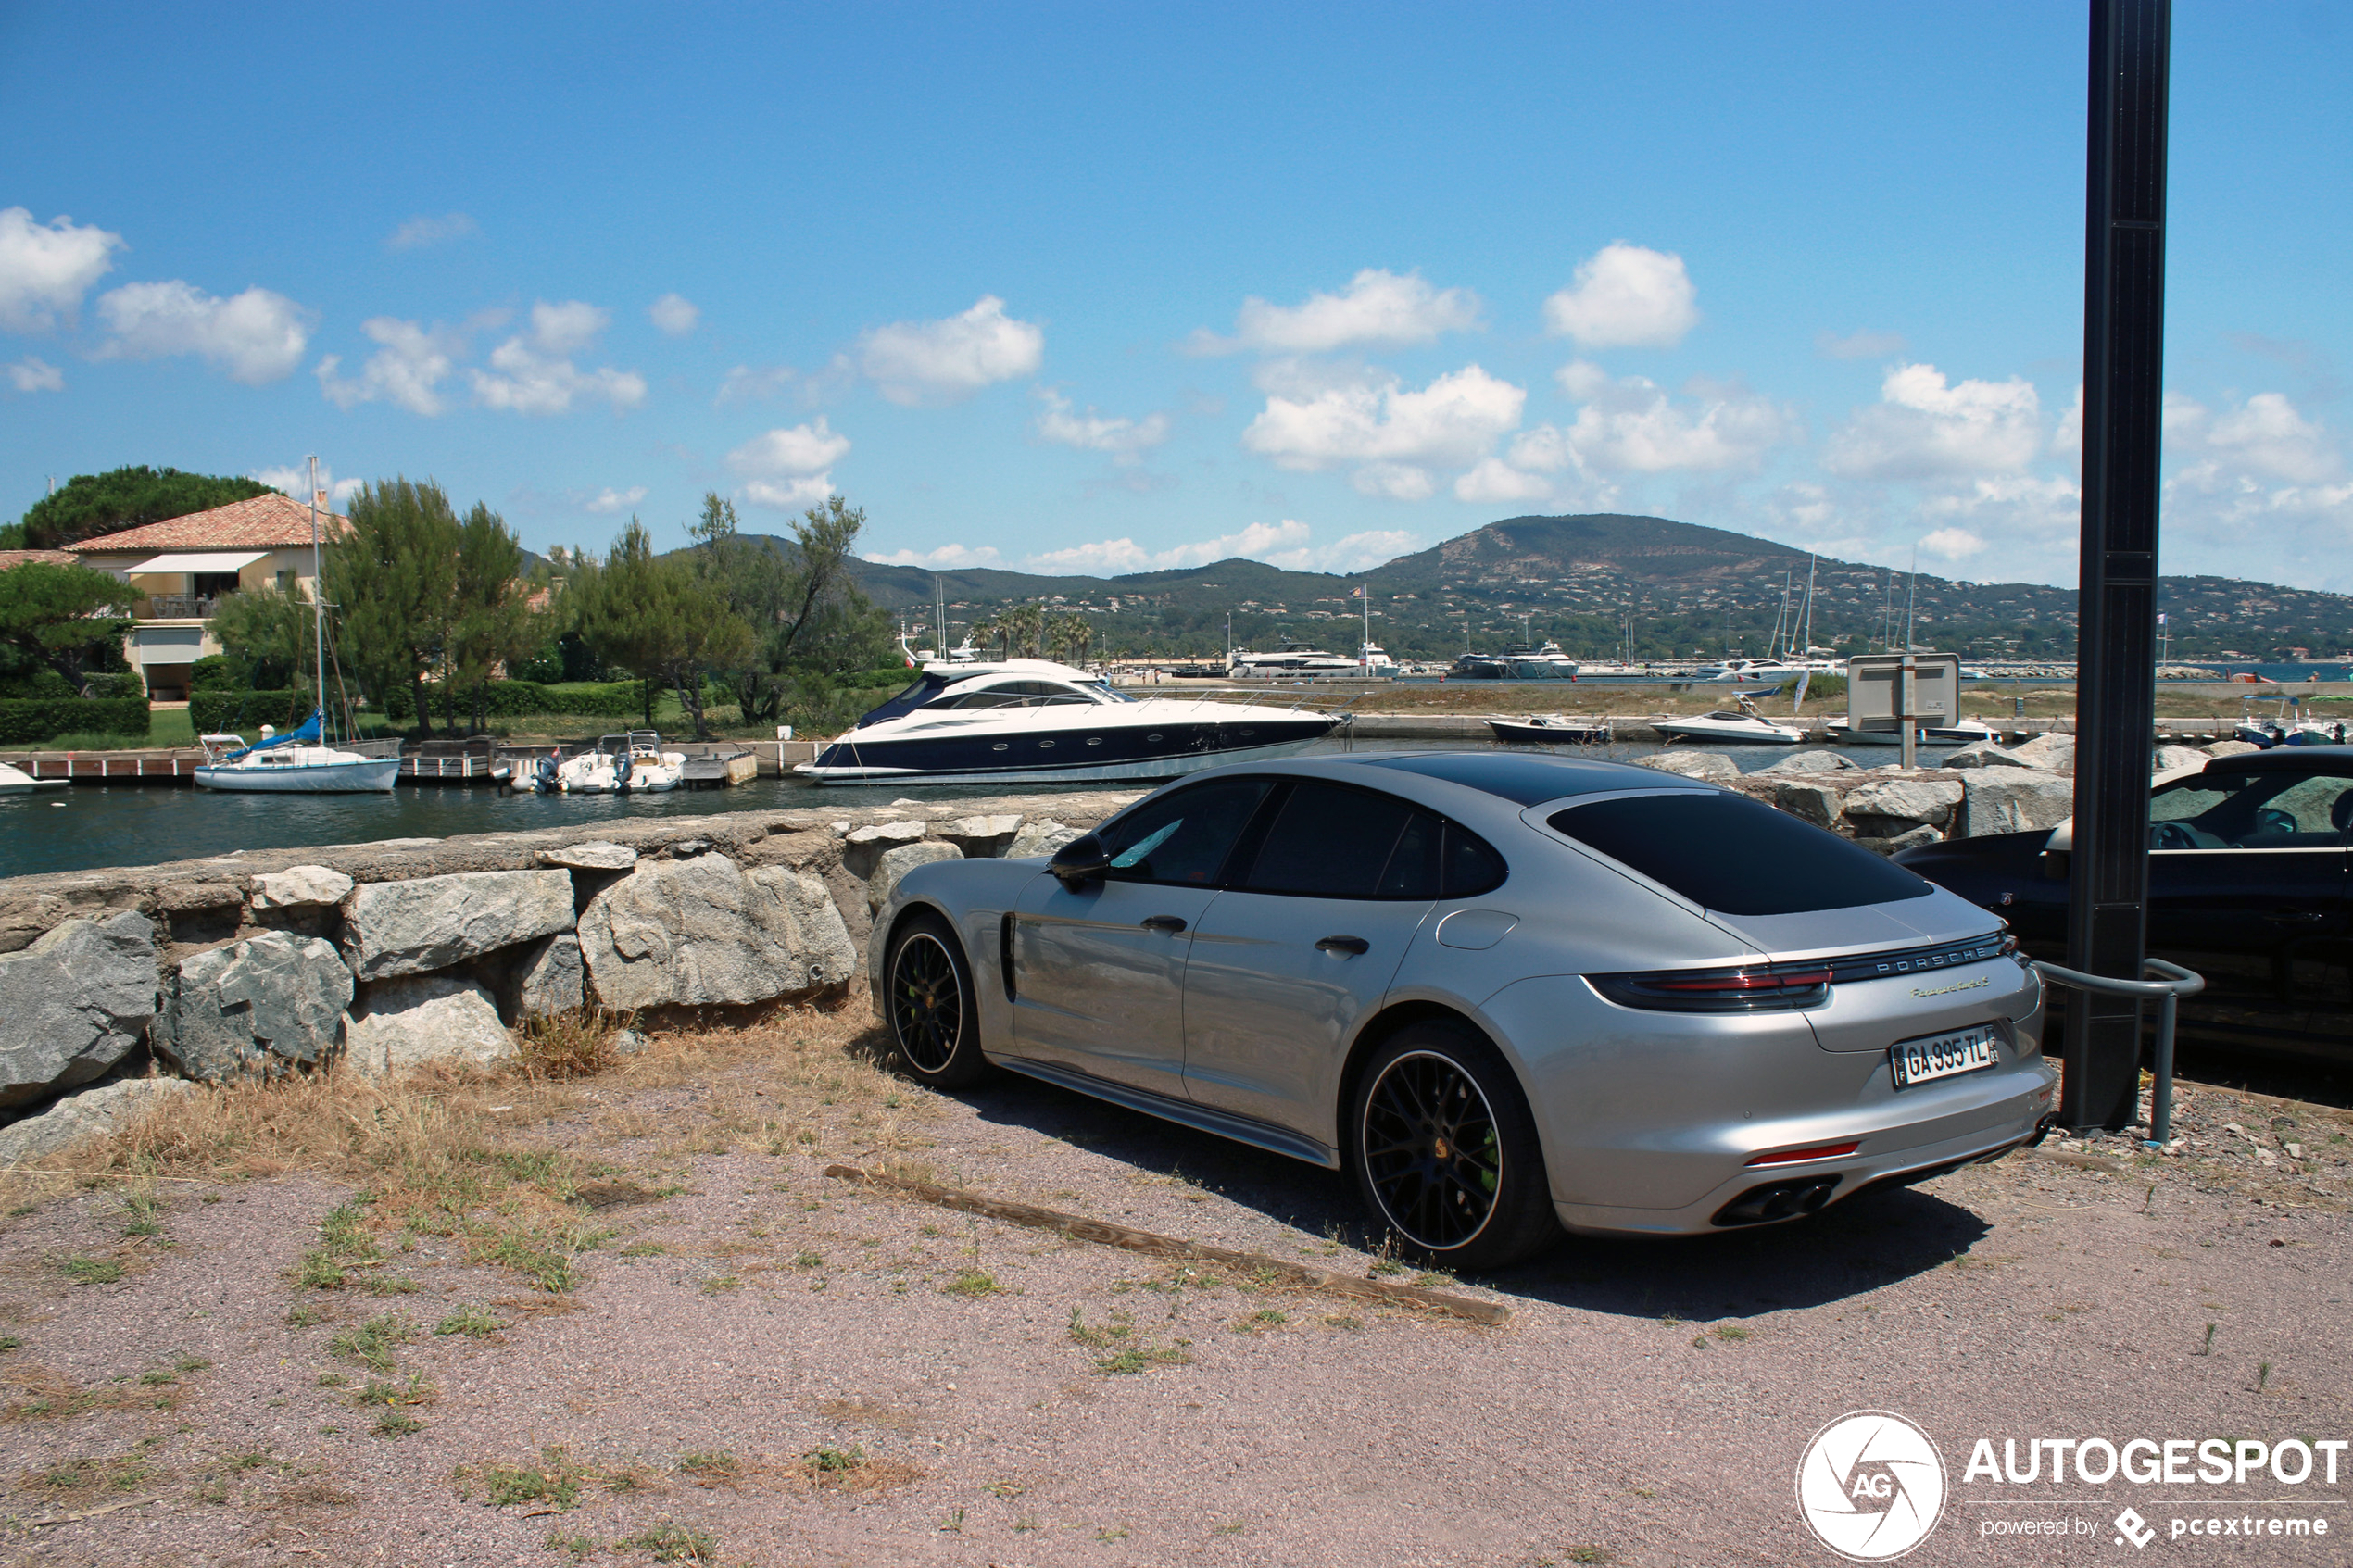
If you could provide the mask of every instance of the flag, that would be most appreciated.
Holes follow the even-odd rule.
[[[1352,590],[1352,596],[1359,598],[1365,598],[1365,589],[1360,585]]]
[[[2167,614],[2161,611],[2157,618],[2158,624],[2161,627],[2167,623]]]

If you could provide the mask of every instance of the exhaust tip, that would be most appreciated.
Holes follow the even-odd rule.
[[[1814,1214],[1829,1203],[1835,1192],[1839,1178],[1834,1175],[1768,1184],[1750,1189],[1722,1207],[1710,1221],[1717,1227],[1732,1227],[1777,1222]]]

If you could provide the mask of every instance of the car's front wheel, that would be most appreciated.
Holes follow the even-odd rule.
[[[1466,1025],[1431,1020],[1409,1025],[1382,1044],[1359,1075],[1349,1122],[1352,1162],[1363,1196],[1377,1219],[1418,1259],[1452,1269],[1490,1269],[1529,1258],[1561,1238],[1532,1116],[1511,1070],[1492,1046]]]
[[[927,913],[909,919],[893,936],[886,960],[886,1006],[893,1041],[910,1074],[934,1088],[959,1088],[984,1077],[988,1068],[980,1047],[978,1010],[970,971],[959,939],[945,921]]]

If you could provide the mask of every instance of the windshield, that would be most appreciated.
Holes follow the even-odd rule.
[[[1117,691],[1106,680],[1086,683],[1083,689],[1105,701],[1114,702],[1133,702],[1139,699],[1127,694]]]
[[[2275,769],[2237,772],[2210,771],[2160,786],[2151,797],[2149,846],[2155,849],[2282,848],[2334,848],[2345,844],[2353,822],[2353,777]]]

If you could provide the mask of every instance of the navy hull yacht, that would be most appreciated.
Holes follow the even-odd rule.
[[[823,785],[888,782],[943,784],[1055,783],[1170,778],[1213,765],[1288,756],[1327,735],[1344,721],[1330,714],[1267,704],[1216,701],[1206,697],[1132,696],[1077,669],[1040,659],[1013,659],[993,663],[926,664],[912,684],[874,710],[795,771]]]

